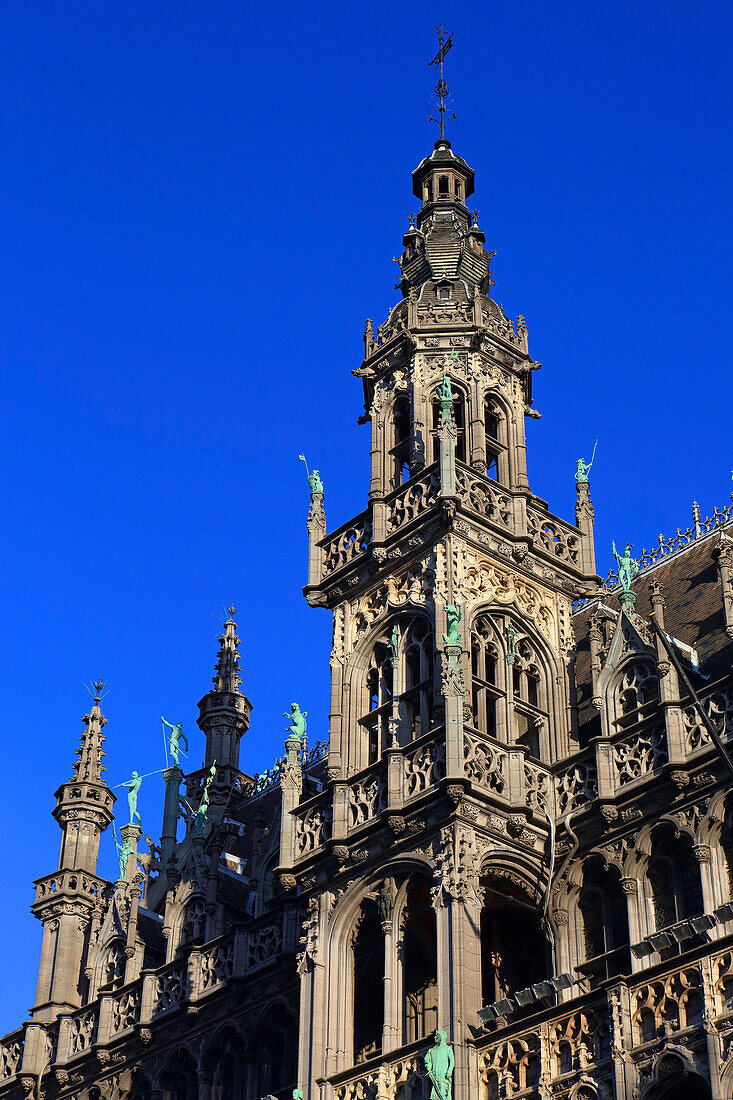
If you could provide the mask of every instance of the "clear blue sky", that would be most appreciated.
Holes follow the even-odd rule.
[[[592,481],[600,570],[610,567],[610,538],[630,539],[638,550],[689,521],[693,497],[706,512],[727,502],[731,486],[731,4],[650,0],[646,2],[383,3],[78,2],[6,0],[0,9],[1,148],[0,275],[3,523],[0,529],[0,692],[4,703],[3,758],[0,1032],[18,1024],[33,1001],[41,929],[28,913],[32,879],[55,869],[59,849],[51,792],[69,775],[91,678],[107,679],[108,781],[161,766],[160,713],[193,732],[193,763],[201,758],[196,703],[209,687],[223,605],[238,604],[244,687],[255,706],[241,764],[256,771],[282,749],[285,707],[295,698],[308,710],[312,736],[326,735],[330,617],[304,604],[307,491],[299,451],[321,468],[331,528],[365,507],[368,484],[368,428],[357,426],[362,387],[349,373],[361,360],[364,317],[380,322],[396,298],[394,262],[411,207],[410,172],[433,145],[430,105],[435,22],[447,21],[456,41],[446,71],[459,117],[449,133],[454,147],[477,171],[475,199],[494,259],[495,295],[511,315],[525,314],[536,360],[535,403],[544,416],[528,425],[530,482],[558,514],[573,518],[573,461],[600,440]],[[162,782],[146,781],[141,804],[146,831],[158,831]],[[113,871],[111,838],[103,837],[102,872]]]

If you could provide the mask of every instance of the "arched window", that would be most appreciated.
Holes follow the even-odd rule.
[[[484,398],[484,428],[486,455],[487,476],[505,485],[509,479],[507,465],[506,436],[506,422],[502,411],[489,394]]]
[[[466,463],[466,433],[465,398],[463,392],[453,385],[453,412],[457,435],[455,447],[456,459]],[[432,407],[432,428],[431,435],[433,451],[432,461],[440,461],[440,441],[439,432],[441,420],[441,408],[437,390],[433,394],[431,399]]]
[[[547,677],[532,640],[520,632],[520,627],[508,615],[483,612],[474,620],[471,631],[472,699],[474,726],[482,733],[525,746],[531,756],[542,759],[546,753],[545,739],[549,717]]]
[[[100,989],[106,991],[116,988],[123,983],[126,963],[125,944],[121,938],[115,938],[109,945],[103,959]]]
[[[202,942],[205,934],[206,914],[203,899],[195,898],[187,903],[184,916],[179,947],[183,948]]]
[[[618,728],[624,728],[636,724],[656,709],[659,696],[659,686],[656,672],[648,662],[638,661],[625,667],[615,688],[615,722]]]
[[[392,464],[391,481],[391,488],[395,488],[405,482],[410,476],[409,466],[410,442],[410,415],[409,400],[407,396],[403,394],[396,399],[393,409],[393,445],[391,451]]]
[[[255,1067],[256,1089],[251,1095],[262,1097],[272,1095],[283,1098],[290,1097],[293,1088],[297,1086],[297,1055],[298,1023],[279,1003],[264,1010],[261,1024],[254,1034],[253,1046],[256,1053]]]
[[[393,667],[389,647],[385,641],[379,641],[374,645],[366,680],[368,703],[368,711],[360,720],[367,734],[368,748],[368,763],[372,763],[381,757],[382,753],[389,743],[389,721],[392,711],[393,679]]]
[[[440,196],[448,196],[449,192],[449,180],[447,175],[443,175],[439,177],[439,186],[438,190]]]
[[[403,1043],[409,1043],[428,1035],[437,1025],[437,936],[435,911],[431,903],[430,884],[424,878],[415,878],[409,883],[402,937],[403,983],[404,1010],[403,1021]]]
[[[366,676],[366,688],[360,723],[366,733],[367,744],[366,759],[362,766],[376,762],[390,744],[390,718],[397,717],[397,741],[403,745],[428,732],[433,726],[434,666],[434,636],[432,627],[427,621],[419,619],[405,627],[397,626],[397,680],[395,684],[392,627],[386,636],[375,643]]]
[[[629,936],[628,917],[626,897],[621,886],[620,875],[616,869],[604,868],[601,860],[593,860],[585,864],[579,903],[582,924],[585,961],[578,969],[591,980],[592,987],[616,975],[630,973]]]
[[[499,659],[499,653],[494,637],[492,625],[487,617],[483,616],[475,621],[471,634],[472,690],[472,705],[475,725],[481,731],[493,737],[497,737],[497,702],[502,699],[502,693],[497,684],[497,671]]]
[[[165,1071],[161,1079],[161,1083],[164,1100],[198,1100],[198,1084],[196,1072],[197,1068],[196,1061],[188,1051],[183,1049],[178,1049],[171,1056]]]
[[[362,905],[353,944],[354,990],[353,1010],[354,1030],[354,1062],[358,1063],[381,1053],[384,1015],[385,938],[376,904],[370,899],[365,899]]]
[[[540,927],[539,909],[515,884],[506,879],[489,875],[481,880],[485,890],[485,901],[481,917],[482,1003],[487,1004],[500,1000],[547,978],[550,973],[548,942]]]
[[[246,1066],[242,1051],[242,1044],[233,1030],[228,1030],[218,1036],[215,1046],[206,1055],[203,1065],[210,1082],[210,1100],[238,1100],[246,1094]]]
[[[686,834],[675,838],[672,826],[655,831],[647,873],[651,891],[656,931],[703,913],[703,898],[699,866],[692,853],[692,841]]]
[[[723,827],[720,835],[719,846],[723,856],[725,872],[725,885],[729,898],[733,899],[733,807],[729,803],[726,809]]]

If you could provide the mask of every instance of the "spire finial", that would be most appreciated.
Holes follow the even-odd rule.
[[[440,117],[440,140],[445,141],[445,122],[446,100],[450,91],[443,77],[443,61],[448,52],[452,47],[452,34],[445,38],[446,25],[436,25],[435,29],[438,35],[439,49],[437,55],[427,64],[439,66],[439,79],[435,87],[435,93],[437,98]],[[431,114],[428,121],[439,122]],[[454,113],[449,116],[449,120],[457,117]]]
[[[215,691],[225,693],[238,693],[241,682],[239,675],[240,668],[238,647],[240,640],[236,633],[236,625],[233,618],[237,608],[232,605],[227,610],[229,617],[225,623],[223,632],[219,638],[220,645],[218,654],[215,674],[212,680]]]
[[[108,721],[99,709],[104,684],[100,678],[92,687],[94,691],[94,705],[91,712],[83,716],[84,727],[80,739],[80,744],[76,751],[76,760],[72,774],[72,780],[86,782],[102,782],[102,772],[106,769],[102,761],[105,754],[102,747],[105,739],[102,730]]]

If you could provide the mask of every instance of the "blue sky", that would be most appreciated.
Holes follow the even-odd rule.
[[[51,793],[69,776],[91,679],[107,679],[108,781],[163,764],[159,714],[184,723],[198,765],[197,703],[210,684],[223,605],[238,605],[244,687],[255,707],[241,765],[257,771],[282,750],[285,706],[297,698],[308,711],[312,737],[326,735],[330,616],[304,604],[307,491],[299,451],[322,470],[331,529],[365,506],[368,483],[368,428],[356,426],[362,388],[349,372],[360,363],[365,317],[381,322],[395,299],[395,256],[412,206],[410,172],[432,146],[433,23],[447,21],[455,42],[446,70],[458,119],[450,128],[454,148],[476,169],[476,204],[494,259],[495,295],[510,315],[525,314],[533,356],[544,364],[533,383],[542,420],[528,422],[530,484],[558,514],[573,518],[573,461],[600,439],[592,481],[600,571],[609,569],[611,537],[642,547],[689,524],[692,499],[707,513],[731,492],[731,114],[731,4],[662,2],[383,3],[250,4],[209,0],[124,4],[6,0],[0,11],[0,202],[0,285],[3,521],[0,531],[0,678],[4,788],[0,825],[7,860],[0,909],[0,1032],[20,1023],[33,1001],[41,929],[28,913],[32,879],[56,869],[59,836]],[[162,782],[144,784],[140,802],[146,831],[158,832]],[[114,870],[112,840],[103,837],[101,871]]]

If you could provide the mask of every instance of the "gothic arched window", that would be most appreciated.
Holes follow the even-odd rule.
[[[628,912],[626,898],[621,885],[619,871],[604,867],[600,861],[594,860],[585,864],[579,902],[579,908],[582,919],[585,962],[579,968],[583,974],[590,978],[592,986],[616,975],[630,973]]]
[[[103,960],[100,987],[106,990],[114,989],[123,983],[126,962],[125,945],[123,939],[117,938],[112,940],[107,949]]]
[[[507,464],[506,420],[501,408],[488,394],[484,400],[484,425],[487,477],[507,485],[509,480]]]
[[[481,916],[481,958],[483,1003],[488,1004],[500,1000],[547,978],[549,973],[549,949],[546,937],[541,929],[539,910],[512,881],[504,878],[489,876],[481,880],[485,890],[485,902]]]
[[[546,671],[530,636],[522,635],[509,616],[484,612],[475,617],[471,631],[472,701],[474,726],[477,730],[490,736],[526,747],[530,755],[540,759],[545,755],[543,732],[548,728],[549,710]]]
[[[656,709],[659,696],[659,686],[656,672],[648,662],[638,661],[624,667],[615,688],[614,699],[615,720],[617,727],[624,728],[636,724]]]
[[[393,716],[397,719],[396,732],[399,743],[404,745],[428,732],[433,723],[434,664],[433,660],[434,638],[432,627],[426,620],[418,619],[405,628],[397,626],[397,675],[395,680],[395,659],[392,649],[394,636],[391,627],[387,635],[375,643],[366,675],[365,695],[360,722],[367,735],[366,759],[362,766],[376,762],[391,742],[390,721]]]
[[[297,1020],[290,1015],[281,1004],[277,1003],[263,1012],[262,1023],[254,1034],[253,1046],[256,1053],[256,1089],[251,1095],[262,1097],[272,1095],[285,1097],[291,1095],[291,1091],[297,1084],[297,1047],[298,1029]]]
[[[404,1008],[403,1023],[403,1043],[410,1043],[427,1035],[437,1027],[437,940],[436,915],[431,900],[429,883],[424,878],[414,878],[409,885],[402,935],[403,985]]]
[[[394,402],[392,424],[393,438],[391,452],[392,463],[390,488],[395,488],[405,482],[410,476],[409,466],[410,444],[410,409],[408,395],[400,394]]]
[[[672,827],[655,832],[647,873],[651,891],[655,927],[658,931],[675,923],[703,914],[703,898],[699,866],[693,855],[691,839],[685,834],[675,838]]]
[[[205,934],[206,915],[204,901],[200,898],[194,898],[187,904],[184,915],[179,946],[184,947],[202,942]]]
[[[453,395],[453,414],[457,433],[455,447],[455,454],[457,459],[465,463],[467,451],[466,440],[466,428],[465,397],[461,389],[453,385],[452,389]],[[439,432],[441,421],[441,407],[437,389],[431,396],[432,412],[432,428],[431,435],[433,452],[431,461],[440,461],[440,437]]]
[[[384,1016],[385,937],[376,904],[372,899],[365,899],[362,905],[353,942],[354,991],[353,1006],[354,1034],[354,1062],[358,1063],[381,1053]]]

